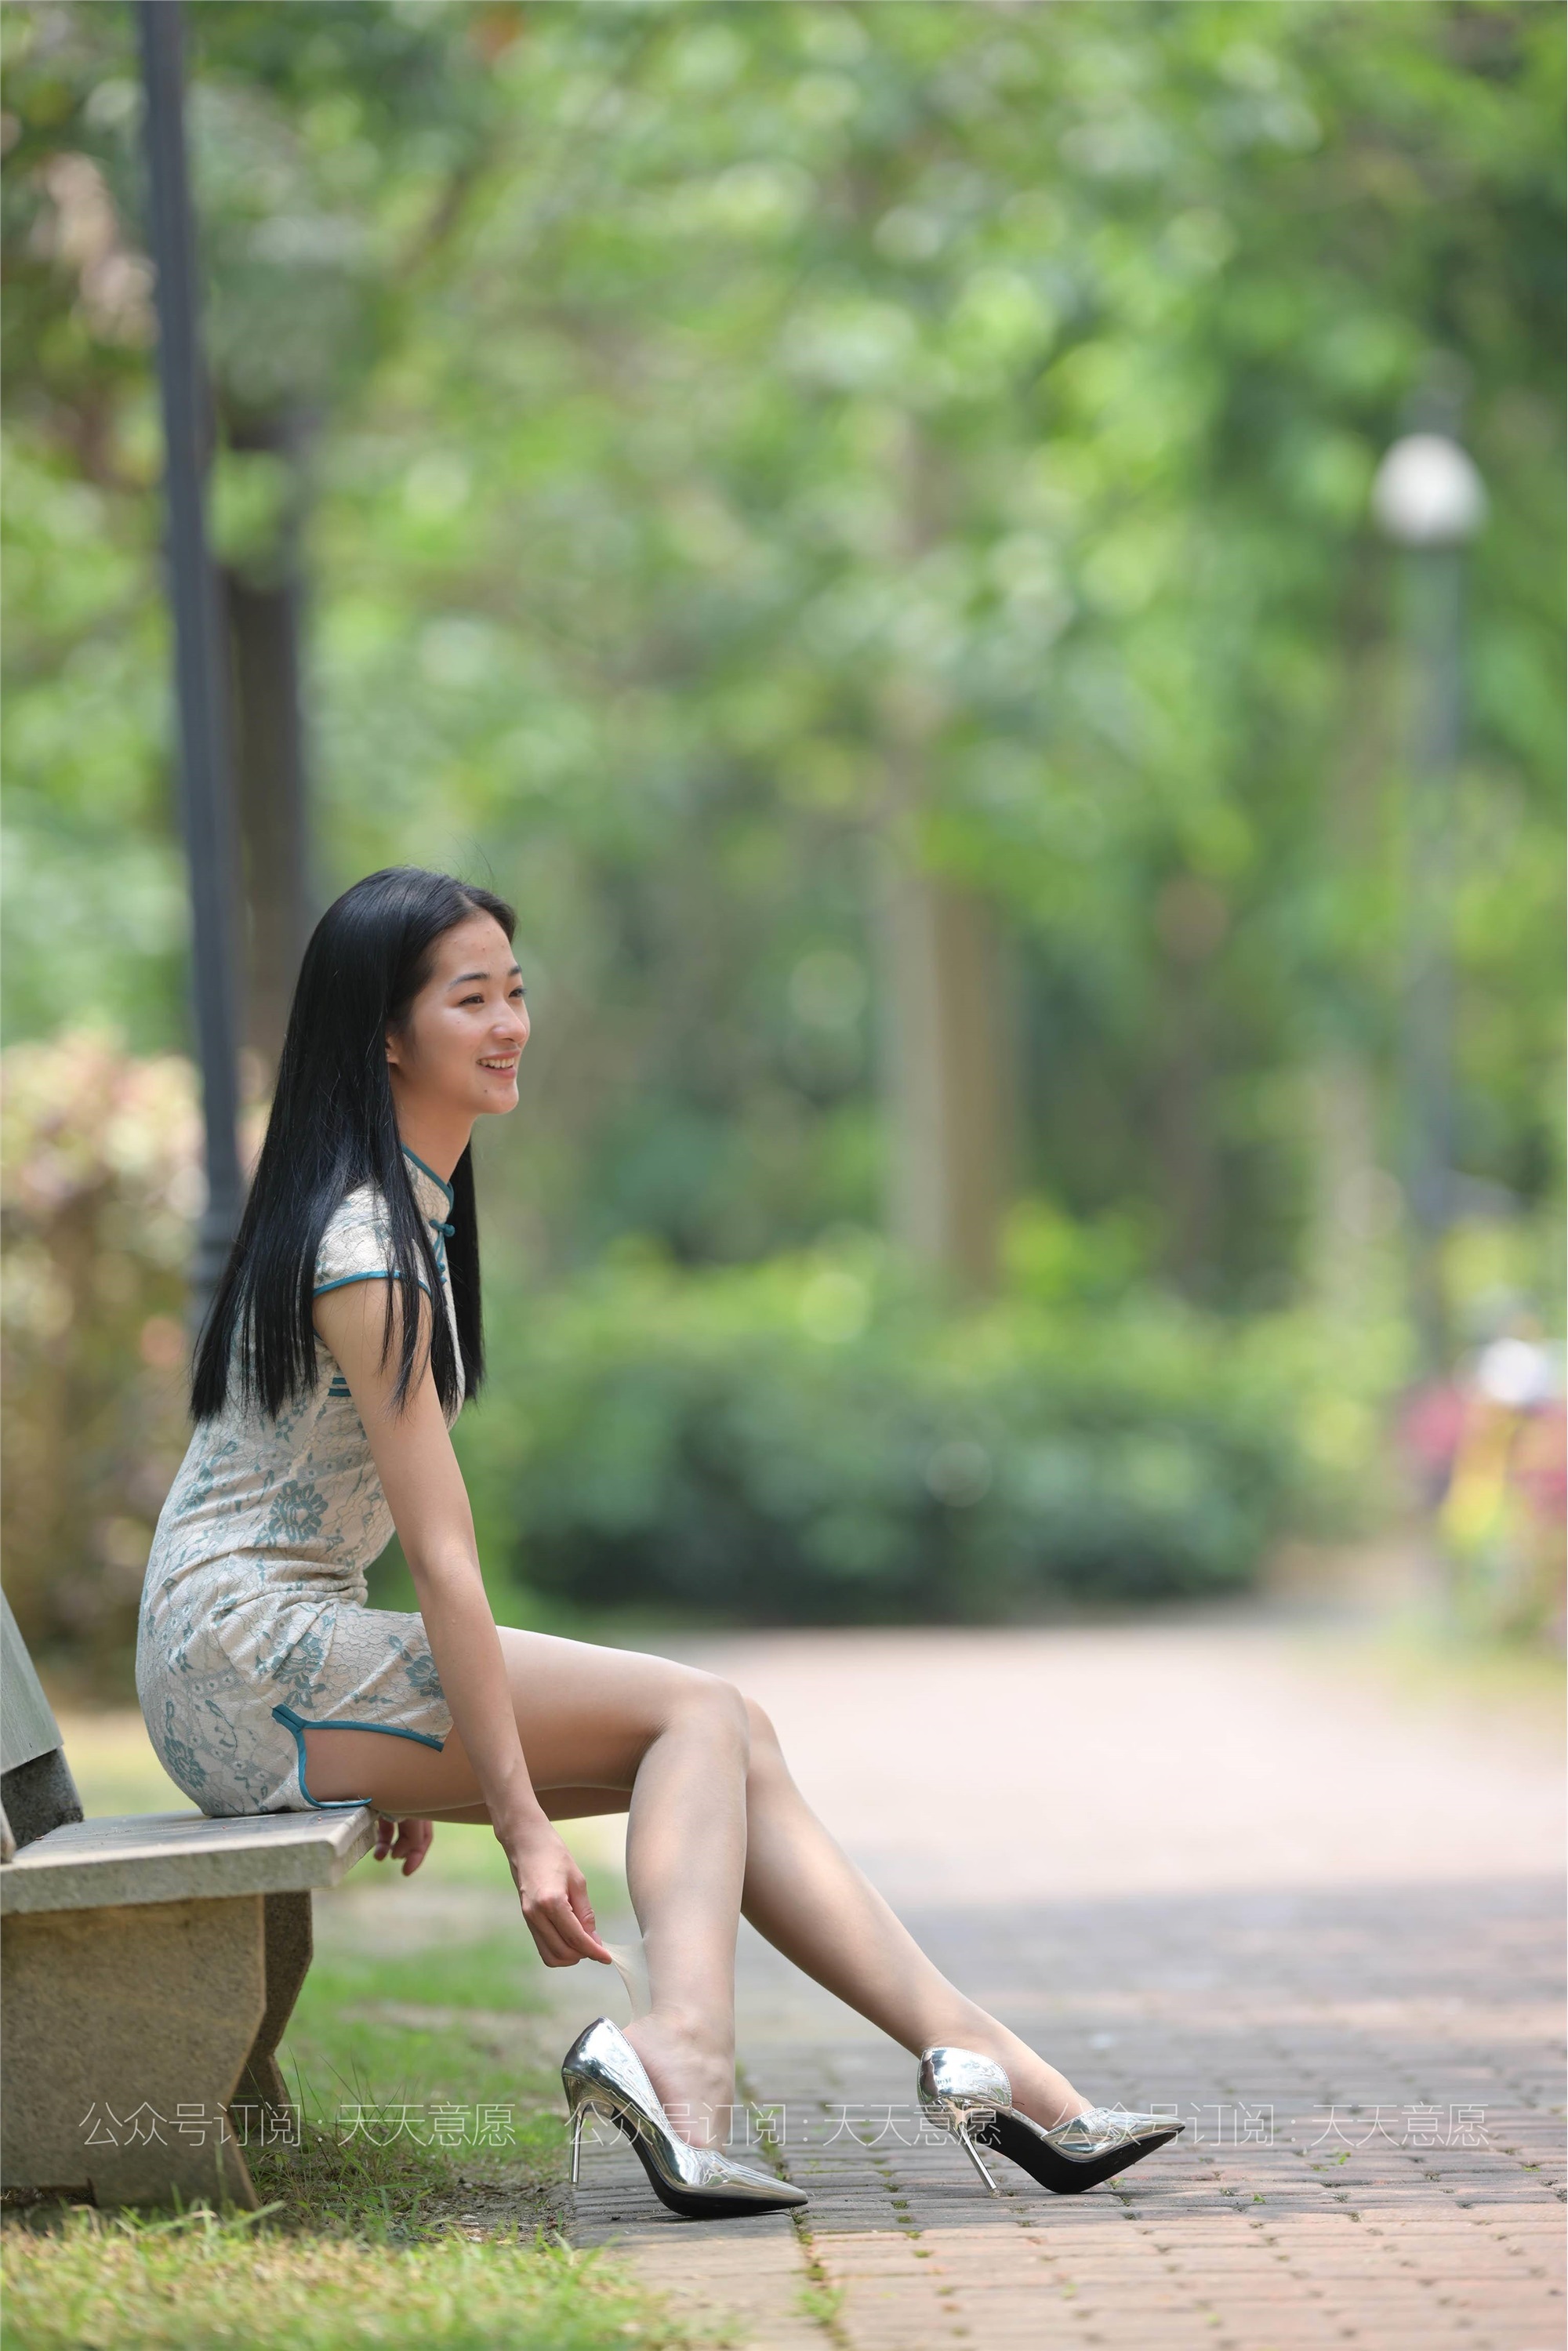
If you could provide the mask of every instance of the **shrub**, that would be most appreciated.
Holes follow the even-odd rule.
[[[1248,1580],[1276,1531],[1322,1522],[1365,1478],[1396,1366],[1388,1332],[1340,1333],[1305,1314],[1230,1325],[1137,1287],[1133,1237],[1034,1214],[1019,1222],[1007,1298],[979,1310],[948,1311],[869,1235],[743,1268],[685,1270],[624,1248],[589,1273],[543,1294],[492,1264],[486,1287],[493,1374],[486,1404],[458,1424],[486,1565],[528,1592],[578,1610],[616,1606],[773,1623],[1010,1618],[1064,1603],[1120,1602],[1233,1588]],[[202,1185],[194,1073],[181,1056],[138,1061],[104,1036],[75,1035],[5,1053],[0,1206],[4,1260],[4,1539],[6,1589],[30,1642],[50,1661],[125,1686],[152,1527],[185,1445],[185,1271]]]
[[[576,1604],[665,1606],[774,1623],[1009,1618],[1063,1602],[1127,1602],[1234,1588],[1250,1578],[1272,1534],[1302,1516],[1324,1468],[1309,1439],[1306,1365],[1290,1351],[1152,1297],[1114,1310],[1061,1311],[1019,1300],[947,1313],[871,1242],[746,1268],[692,1271],[624,1258],[504,1319],[492,1308],[492,1400],[464,1421],[460,1440],[487,1560],[539,1592]]]
[[[3,1244],[4,1477],[0,1500],[6,1590],[28,1642],[124,1678],[153,1523],[189,1435],[184,1405],[186,1261],[202,1190],[199,1118],[190,1062],[179,1056],[136,1060],[104,1035],[77,1033],[5,1051],[0,1144],[0,1240]]]

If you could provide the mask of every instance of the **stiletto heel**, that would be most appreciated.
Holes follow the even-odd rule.
[[[923,2052],[916,2081],[921,2108],[950,2125],[993,2195],[1001,2193],[977,2151],[979,2145],[1007,2156],[1040,2183],[1057,2194],[1078,2194],[1125,2168],[1175,2137],[1186,2125],[1168,2117],[1094,2106],[1048,2130],[1012,2105],[1010,2082],[1001,2066],[977,2053],[940,2045]]]
[[[612,2022],[601,2017],[584,2030],[567,2053],[560,2070],[573,2126],[572,2181],[578,2181],[582,2124],[591,2110],[605,2115],[631,2143],[656,2195],[670,2209],[690,2219],[720,2219],[795,2209],[810,2201],[805,2192],[791,2184],[735,2162],[715,2150],[695,2147],[676,2137],[637,2053]]]
[[[991,2195],[999,2196],[1001,2192],[993,2176],[986,2165],[970,2134],[969,2120],[967,2115],[961,2114],[954,2117],[955,2125],[961,2145]]]

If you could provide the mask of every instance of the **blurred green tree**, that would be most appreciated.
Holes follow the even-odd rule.
[[[301,549],[312,490],[312,441],[320,418],[345,406],[398,336],[401,311],[438,261],[493,132],[482,44],[457,44],[405,12],[326,0],[304,41],[266,5],[187,7],[200,237],[211,287],[208,326],[214,410],[214,534],[231,637],[239,827],[246,870],[247,1038],[264,1065],[276,1061],[299,956],[314,914],[301,700]],[[130,14],[69,6],[18,24],[6,48],[10,88],[17,95],[10,245],[19,257],[24,397],[47,387],[50,423],[65,432],[94,487],[141,489],[143,466],[124,467],[106,426],[113,391],[141,381],[117,361],[152,340],[149,265],[138,250],[145,218],[141,91]],[[56,301],[61,268],[77,281],[76,333],[61,332]],[[53,331],[28,333],[40,312]]]
[[[1438,351],[1458,361],[1494,519],[1478,551],[1459,919],[1462,1168],[1504,1203],[1545,1200],[1560,1148],[1545,1073],[1556,1031],[1562,19],[1537,5],[1226,1],[1024,10],[929,6],[395,7],[315,8],[308,41],[268,6],[195,7],[197,161],[230,448],[217,485],[221,542],[264,578],[300,509],[289,461],[245,436],[309,418],[310,708],[323,858],[334,883],[394,856],[486,866],[520,898],[537,1022],[522,1134],[501,1144],[517,1238],[558,1264],[641,1228],[690,1258],[747,1257],[879,1212],[962,1282],[985,1284],[1007,1200],[1023,1187],[1083,1215],[1117,1204],[1155,1259],[1199,1296],[1257,1306],[1306,1279],[1354,1305],[1388,1201],[1402,786],[1388,565],[1365,520],[1370,473]],[[179,914],[165,828],[144,284],[137,279],[133,91],[118,18],[65,1],[7,11],[6,331],[13,1034],[52,1025],[51,950],[77,954],[149,1043],[172,1037]]]

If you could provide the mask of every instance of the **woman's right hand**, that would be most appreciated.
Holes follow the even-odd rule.
[[[512,1823],[496,1823],[496,1833],[507,1854],[526,1921],[546,1967],[570,1967],[585,1957],[608,1964],[614,1964],[598,1935],[583,1874],[543,1812],[531,1811]]]

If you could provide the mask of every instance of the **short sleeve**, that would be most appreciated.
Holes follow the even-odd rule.
[[[316,1295],[350,1283],[392,1279],[395,1271],[385,1203],[376,1187],[367,1184],[345,1197],[328,1224],[317,1251],[313,1290]]]

